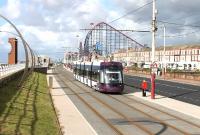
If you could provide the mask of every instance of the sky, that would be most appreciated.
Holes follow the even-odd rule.
[[[87,31],[79,30],[85,28],[90,28],[90,23],[106,22],[117,29],[122,29],[151,30],[152,8],[152,3],[140,8],[144,5],[153,1],[149,0],[27,0],[0,0],[0,14],[4,16],[14,23],[20,31],[33,50],[39,54],[47,55],[55,59],[63,57],[63,52],[70,49],[66,49],[66,47],[74,47],[70,50],[74,51],[77,50],[79,41],[85,42],[84,41]],[[156,34],[156,46],[163,46],[163,27],[165,24],[166,30],[166,45],[187,44],[200,44],[200,7],[199,9],[200,0],[156,0],[157,15],[157,22],[158,30]],[[8,43],[8,38],[14,36],[6,32],[0,32],[0,63],[6,63],[8,54],[10,50],[10,47]],[[137,41],[137,42],[151,46],[151,33],[124,32],[129,36]],[[7,31],[17,33],[7,22],[0,18],[0,31]],[[22,43],[19,39],[19,59],[24,60],[24,52],[22,48]],[[125,17],[121,17],[128,13]],[[120,18],[119,21],[115,19]],[[140,10],[134,11],[139,8]],[[112,22],[113,20],[117,21]]]

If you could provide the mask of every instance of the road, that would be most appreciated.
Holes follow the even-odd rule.
[[[163,80],[156,80],[156,94],[162,95],[168,97],[185,102],[196,105],[200,106],[200,86],[198,86],[186,84],[174,82]],[[150,78],[141,77],[137,76],[126,75],[124,76],[125,84],[132,87],[134,87],[139,88],[142,81],[143,80],[145,79],[148,83],[148,88],[149,90],[151,86],[150,83]],[[138,88],[137,90],[139,90]]]

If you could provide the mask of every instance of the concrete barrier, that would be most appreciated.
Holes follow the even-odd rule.
[[[40,73],[47,74],[48,67],[36,67],[35,66],[34,71]]]
[[[13,65],[4,64],[0,65],[0,78],[5,78],[3,77],[13,73],[17,72],[25,68],[25,64],[19,64]]]
[[[5,76],[2,78],[0,78],[0,87],[2,87],[8,83],[9,82],[20,77],[24,71],[23,69],[21,70],[16,72],[12,74],[10,74],[6,76]]]

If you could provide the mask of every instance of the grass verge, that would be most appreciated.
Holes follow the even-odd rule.
[[[34,74],[28,77],[21,88],[16,88],[16,86],[18,82],[16,80],[11,82],[2,88],[0,90],[0,134],[33,135],[58,135],[60,134],[59,130],[59,126],[57,122],[56,115],[53,108],[51,101],[47,84],[46,75],[39,73],[34,73]]]

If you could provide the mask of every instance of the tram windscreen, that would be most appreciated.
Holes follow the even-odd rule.
[[[118,83],[122,83],[122,72],[119,70],[108,70],[108,68],[105,72],[105,82],[107,83],[111,83],[115,84]]]

